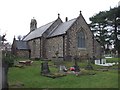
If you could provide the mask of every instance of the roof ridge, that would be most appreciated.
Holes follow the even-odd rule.
[[[29,32],[22,40],[24,41],[24,40],[28,35],[36,30],[41,28],[51,23],[53,23],[57,20],[53,20],[55,21],[52,21],[39,27],[34,30]]]
[[[74,18],[72,19],[71,19],[66,22],[66,21],[62,23],[66,23],[71,21],[75,19],[76,19],[78,18]]]
[[[27,41],[19,40],[15,40],[18,41],[25,42]]]
[[[51,32],[51,34],[47,37],[57,36],[58,35],[65,34],[65,33],[73,24],[77,19],[78,18],[73,18],[75,19],[72,19],[66,22],[64,22],[60,24],[59,24],[57,28],[54,28],[53,32]],[[67,25],[67,26],[66,27],[66,25]]]
[[[52,21],[39,27],[37,29],[47,25],[51,23],[53,23],[57,20],[53,20],[55,21]]]
[[[33,31],[29,32],[23,40],[23,41],[27,41],[26,38],[33,33],[35,33],[37,30],[37,32],[41,29],[47,26],[48,29],[55,21],[56,20],[53,21],[48,23],[42,26],[41,26]]]
[[[49,37],[56,29],[56,28],[60,27],[58,26],[62,24],[62,23],[54,27],[54,29],[49,33],[47,37]]]

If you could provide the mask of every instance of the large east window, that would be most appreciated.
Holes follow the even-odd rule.
[[[81,31],[77,33],[78,37],[78,48],[85,48],[85,35],[83,31]]]

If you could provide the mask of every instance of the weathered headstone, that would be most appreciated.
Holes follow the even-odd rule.
[[[85,68],[87,70],[93,70],[93,68],[91,64],[91,58],[89,58],[88,53],[86,56],[88,60],[87,65]]]
[[[79,59],[76,55],[74,58],[75,63],[74,68],[75,68],[75,72],[79,72],[80,71],[80,67],[78,66],[77,61]]]
[[[93,68],[91,64],[86,64],[88,65],[84,68],[87,70],[93,70]]]
[[[100,60],[95,60],[95,64],[97,65],[102,64],[106,64],[106,59],[102,59]]]
[[[80,70],[80,66],[79,68],[78,64],[75,64],[75,66],[74,64],[75,72],[79,72]]]
[[[48,67],[48,62],[42,62],[41,65],[41,74],[43,75],[50,74],[49,65]]]
[[[67,70],[65,66],[64,65],[60,65],[60,67],[59,72],[62,73],[68,72],[67,71]]]

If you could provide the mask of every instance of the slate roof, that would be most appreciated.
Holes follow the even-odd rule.
[[[27,42],[23,41],[16,40],[15,43],[16,41],[16,48],[20,50],[29,50],[29,48],[27,44]]]
[[[26,41],[39,37],[41,37],[44,32],[54,23],[54,22],[55,21],[51,22],[38,28],[35,30],[29,33],[23,40]]]
[[[53,29],[52,31],[51,29],[51,31],[48,35],[47,37],[51,37],[59,35],[65,34],[66,32],[76,20],[76,18],[71,20],[70,20],[66,22],[59,24],[61,25],[56,25]],[[27,41],[35,38],[41,37],[44,32],[56,21],[52,21],[54,22],[51,22],[38,28],[35,30],[28,33],[23,40],[23,41]]]
[[[65,34],[66,32],[76,20],[76,18],[71,20],[70,20],[59,25],[53,32],[48,35],[48,37],[51,37],[59,35]]]

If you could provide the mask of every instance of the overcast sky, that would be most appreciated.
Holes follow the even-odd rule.
[[[30,21],[34,16],[37,21],[37,27],[41,27],[40,26],[48,23],[57,19],[58,12],[59,14],[60,12],[60,16],[63,21],[65,21],[65,17],[68,17],[69,20],[74,18],[78,17],[80,10],[81,10],[84,17],[88,24],[89,22],[90,24],[89,17],[90,17],[94,15],[100,11],[103,11],[111,9],[109,8],[117,7],[120,0],[0,0],[0,34],[4,34],[5,33],[7,34],[6,38],[8,41],[8,42],[12,43],[14,35],[17,37],[18,35],[22,35],[23,36],[27,34],[30,30]]]

